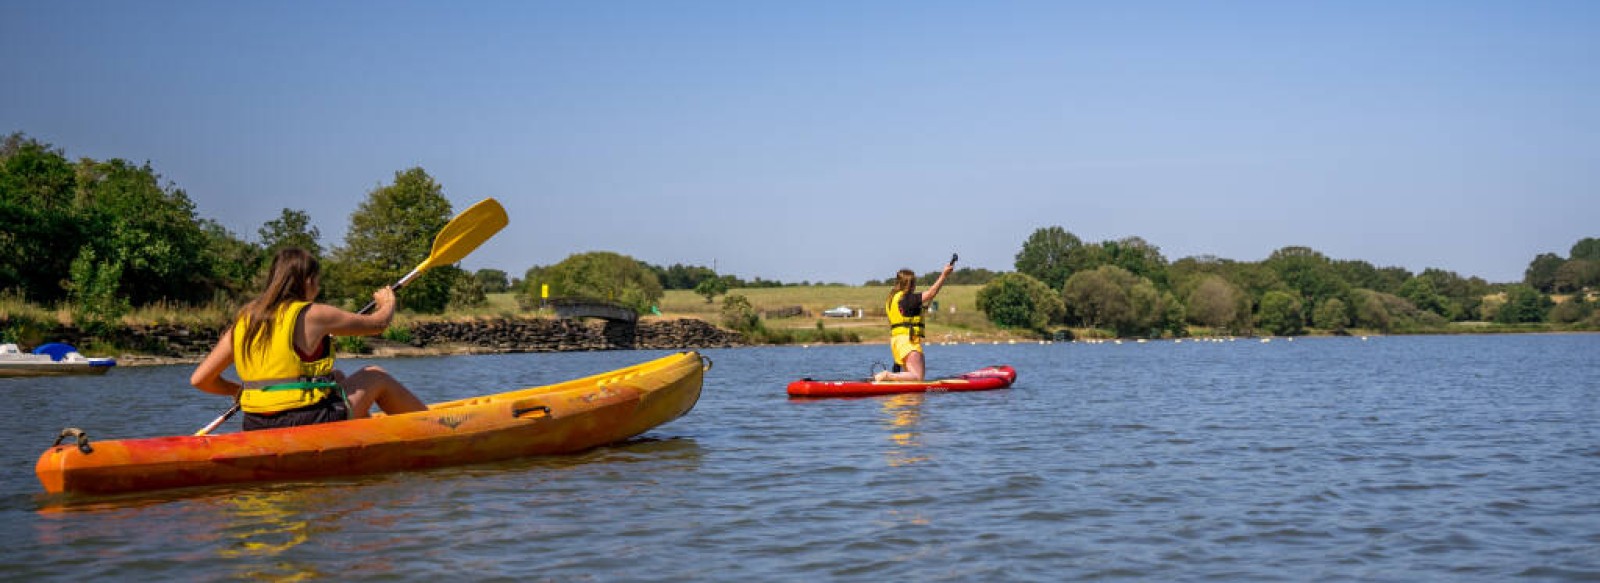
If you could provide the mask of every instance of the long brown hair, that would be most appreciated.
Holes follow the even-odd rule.
[[[309,282],[320,278],[320,263],[307,251],[298,247],[288,247],[281,250],[274,256],[265,288],[261,294],[242,308],[239,313],[240,318],[247,318],[248,324],[242,336],[245,355],[249,354],[249,347],[258,339],[264,342],[270,341],[276,315],[280,306],[290,301],[311,301]]]
[[[916,275],[911,269],[902,269],[897,272],[894,285],[890,292],[891,297],[898,292],[904,292],[909,293],[914,289],[916,281]]]

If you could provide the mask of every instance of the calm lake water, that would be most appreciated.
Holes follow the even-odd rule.
[[[0,580],[446,579],[815,581],[824,580],[982,581],[1096,579],[1167,580],[1600,580],[1600,334],[1509,336],[1333,338],[1215,343],[930,346],[931,371],[945,375],[1005,362],[1021,374],[1010,391],[791,402],[783,390],[794,377],[861,377],[887,358],[887,346],[793,347],[714,350],[702,398],[694,411],[631,442],[576,455],[356,478],[180,491],[55,509],[33,476],[33,463],[64,426],[82,427],[96,439],[193,433],[227,406],[186,386],[189,367],[120,368],[101,378],[0,380],[7,402],[0,424],[5,460],[0,466]],[[583,376],[647,360],[663,352],[631,351],[378,360],[431,402]]]

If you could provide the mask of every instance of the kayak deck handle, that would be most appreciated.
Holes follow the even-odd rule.
[[[536,405],[527,407],[514,408],[512,412],[514,418],[522,418],[531,413],[537,412],[541,413],[536,417],[549,417],[551,413],[551,409],[547,406],[543,405]]]
[[[703,371],[710,371],[713,366],[713,362],[708,356],[704,355],[699,355],[702,362],[703,367]]]
[[[75,437],[77,447],[83,454],[89,454],[93,453],[93,449],[89,444],[89,438],[87,432],[77,428],[64,428],[51,447],[59,446],[66,437]]]

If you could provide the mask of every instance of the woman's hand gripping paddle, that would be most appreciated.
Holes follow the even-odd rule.
[[[486,198],[456,215],[436,236],[429,256],[414,269],[390,287],[397,290],[409,283],[432,267],[456,263],[469,254],[508,224],[508,217],[502,206],[494,198]],[[225,422],[240,409],[236,402],[227,412],[195,433],[196,437],[206,435]],[[375,300],[362,308],[358,313],[367,313],[375,307]]]

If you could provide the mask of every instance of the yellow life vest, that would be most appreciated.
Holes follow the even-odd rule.
[[[924,320],[921,312],[910,316],[900,313],[900,301],[906,292],[901,291],[895,291],[890,297],[886,305],[886,313],[888,317],[891,329],[891,336],[907,336],[914,339],[924,338]]]
[[[263,414],[279,412],[317,404],[339,388],[333,380],[334,358],[331,346],[325,346],[327,353],[312,361],[303,360],[294,347],[296,323],[310,302],[290,302],[280,307],[272,323],[269,338],[265,336],[267,327],[259,331],[255,342],[251,342],[247,353],[244,335],[249,323],[248,316],[241,316],[235,324],[233,337],[234,365],[245,387],[238,397],[241,409],[248,413]]]

